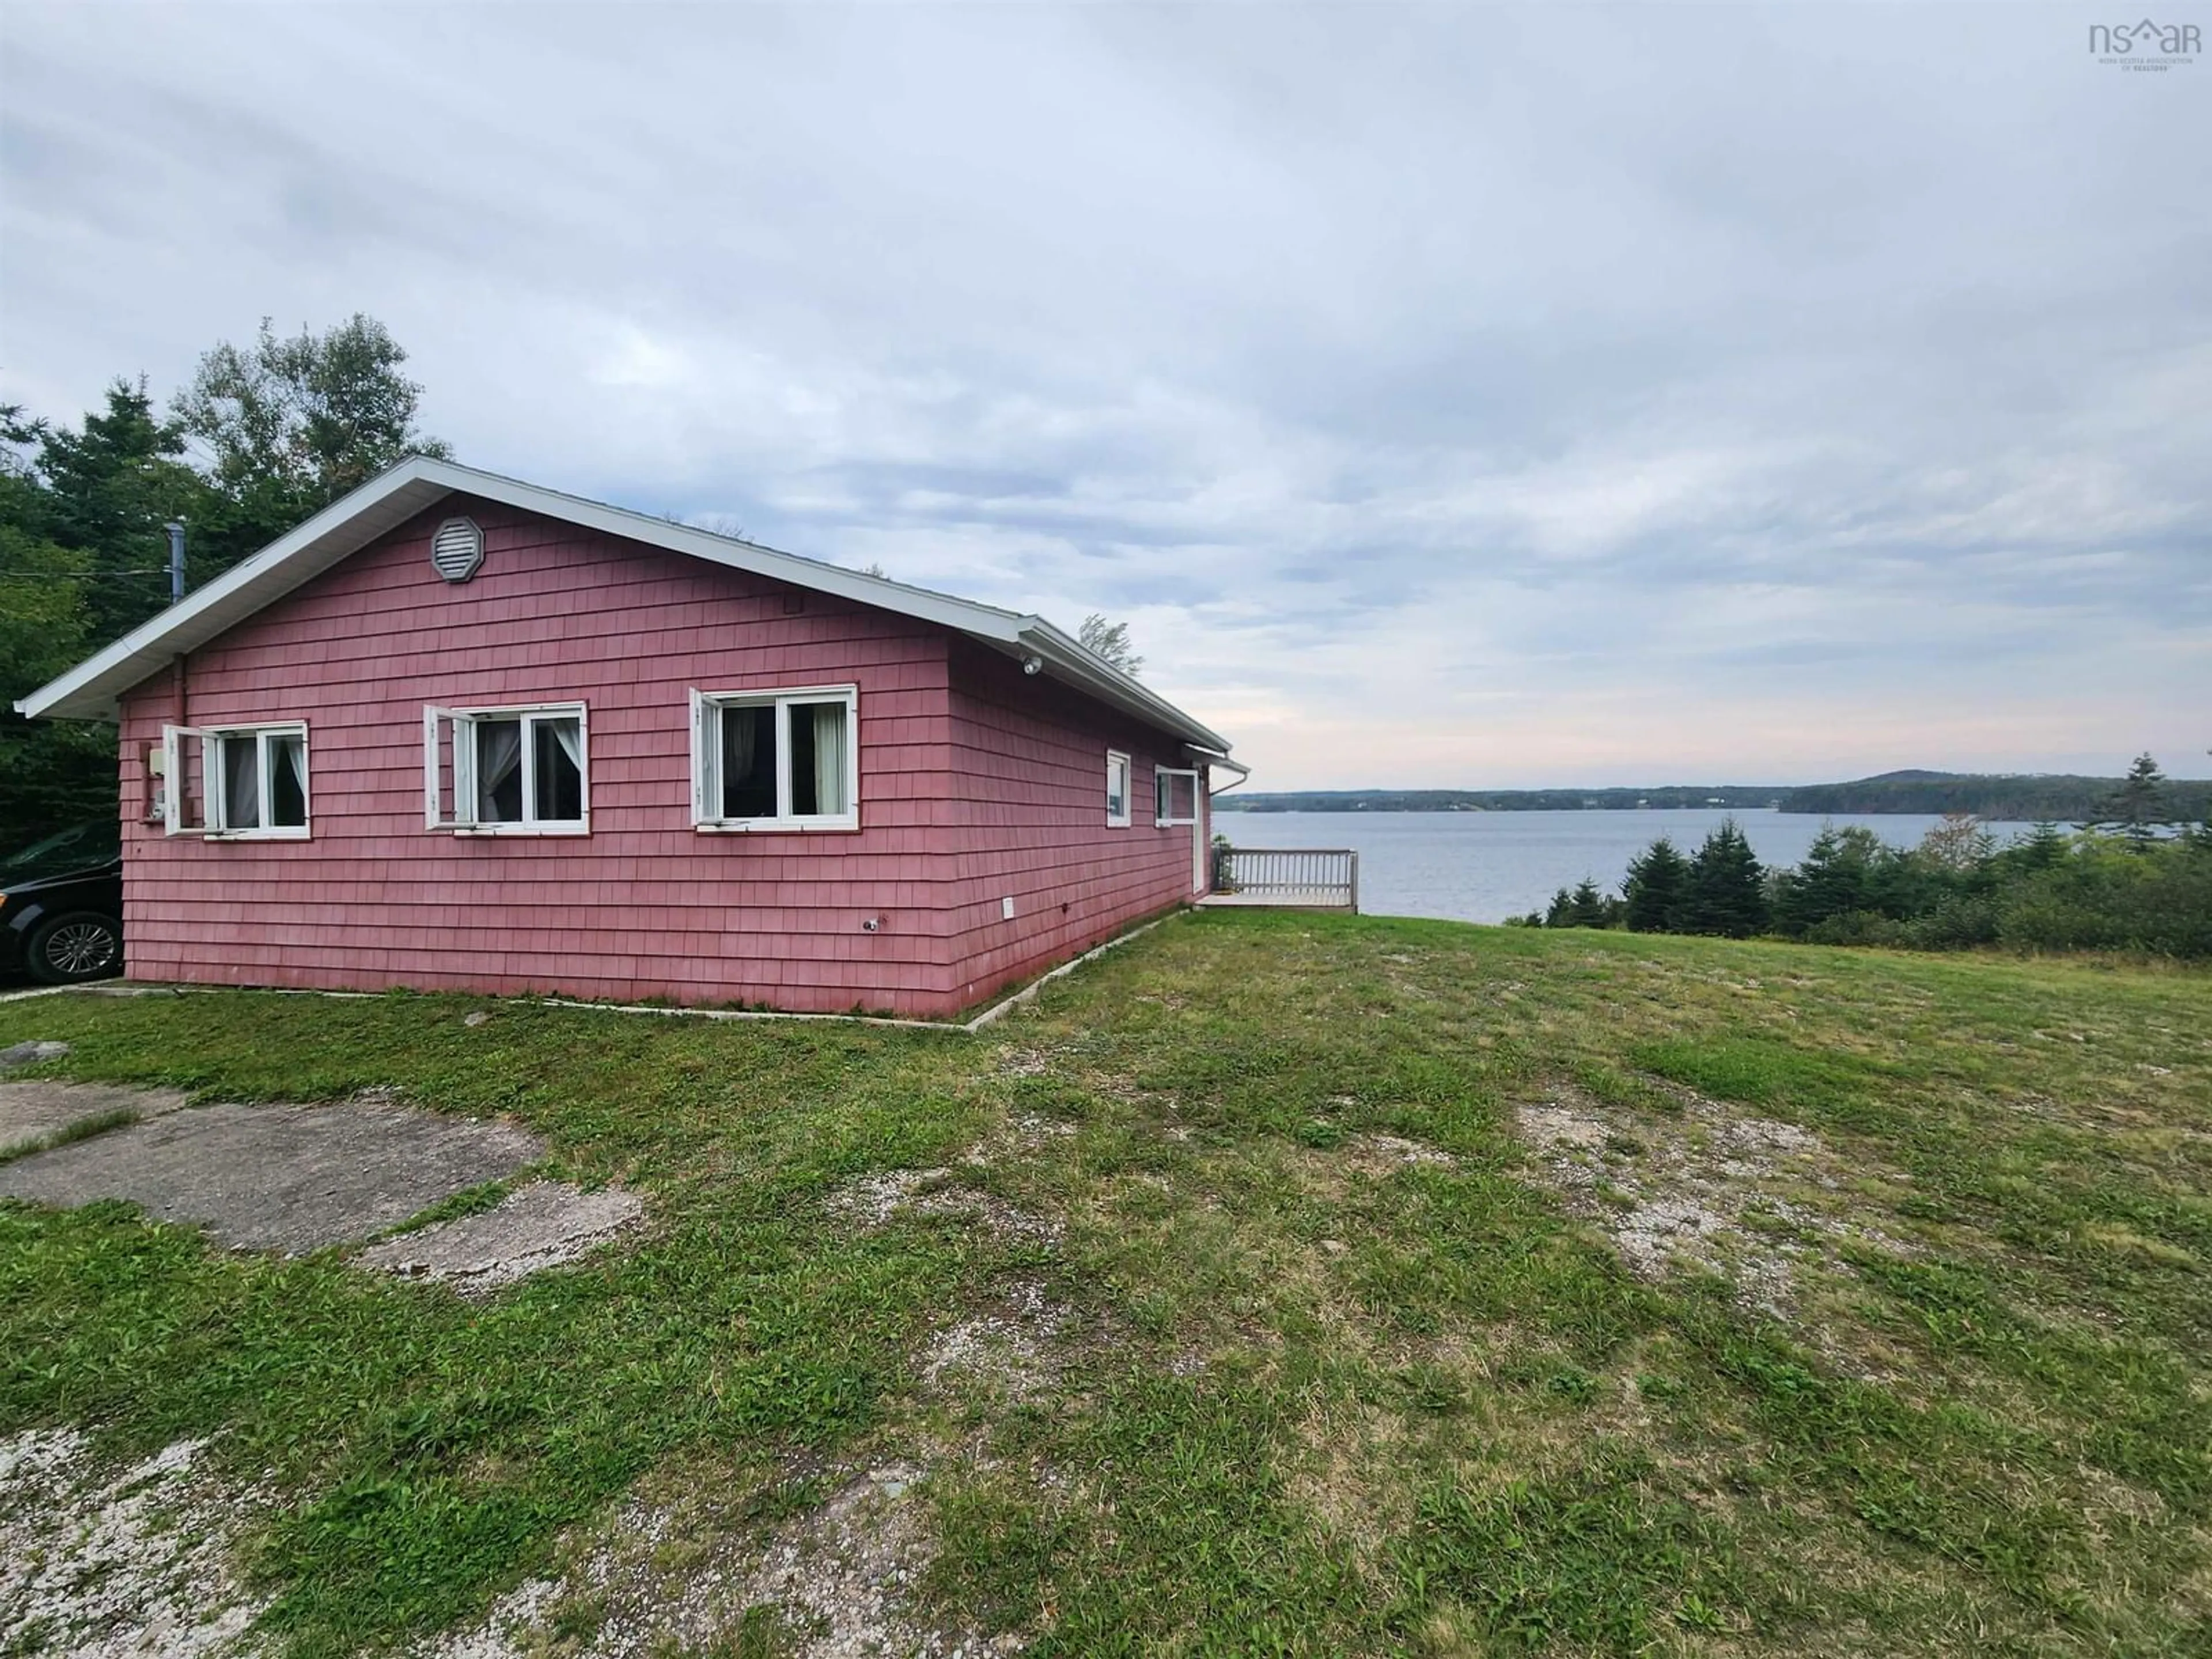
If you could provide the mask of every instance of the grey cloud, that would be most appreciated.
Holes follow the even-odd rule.
[[[16,7],[0,70],[0,241],[11,396],[69,416],[118,371],[173,386],[214,338],[368,308],[412,348],[434,426],[468,459],[1055,617],[1131,615],[1158,684],[1234,733],[1273,783],[1592,781],[1666,771],[1814,775],[1898,741],[1887,763],[2027,766],[2203,749],[2212,693],[2212,124],[2199,85],[2099,70],[2069,15],[2012,8],[1290,9],[933,9]]]

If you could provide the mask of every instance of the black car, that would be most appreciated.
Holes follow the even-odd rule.
[[[123,965],[122,870],[118,824],[111,821],[74,827],[0,860],[0,975],[25,973],[49,985],[75,982],[117,974]]]

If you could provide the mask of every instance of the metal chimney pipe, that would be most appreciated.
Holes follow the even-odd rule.
[[[184,599],[185,589],[185,527],[182,522],[172,520],[165,525],[169,542],[169,570],[171,586],[171,605],[174,605]]]

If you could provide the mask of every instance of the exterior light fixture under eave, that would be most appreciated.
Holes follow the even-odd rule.
[[[1025,674],[1033,676],[1037,674],[1042,670],[1043,661],[1041,656],[1033,653],[1024,657],[1022,660],[1023,670]]]

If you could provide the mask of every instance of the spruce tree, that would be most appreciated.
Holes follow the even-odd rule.
[[[1570,890],[1563,886],[1556,891],[1543,918],[1543,926],[1556,928],[1574,926],[1574,899]]]
[[[1608,925],[1608,915],[1607,901],[1590,877],[1585,876],[1574,890],[1571,898],[1571,925],[1577,927],[1602,928]]]
[[[2009,841],[1992,856],[2000,871],[2011,875],[2029,874],[2054,868],[2066,861],[2074,846],[2072,836],[2054,821],[2045,820],[2036,822],[2029,831]]]
[[[2154,757],[2146,752],[2136,757],[2126,776],[2100,805],[2101,817],[2087,828],[2115,831],[2136,852],[2146,852],[2160,836],[2161,828],[2172,820],[2165,799],[2165,776]]]
[[[1689,864],[1663,834],[1646,850],[1631,860],[1623,889],[1626,903],[1626,925],[1632,931],[1652,933],[1680,931],[1683,911],[1688,895]]]
[[[12,713],[12,702],[156,614],[169,604],[167,521],[187,525],[187,586],[196,588],[405,453],[444,454],[445,447],[415,428],[417,387],[399,373],[405,355],[379,323],[358,316],[323,333],[277,341],[265,326],[256,349],[245,353],[223,344],[207,355],[173,416],[161,417],[143,380],[116,380],[78,426],[26,417],[19,408],[0,405],[0,850],[116,811],[117,754],[112,727],[82,721],[27,721]]]
[[[1691,862],[1686,932],[1734,938],[1747,938],[1765,930],[1768,921],[1764,872],[1742,832],[1731,817],[1710,834]]]
[[[1874,839],[1868,831],[1838,830],[1832,824],[1825,824],[1798,867],[1780,873],[1772,921],[1779,931],[1797,938],[1825,921],[1855,912],[1874,908],[1869,842]]]

